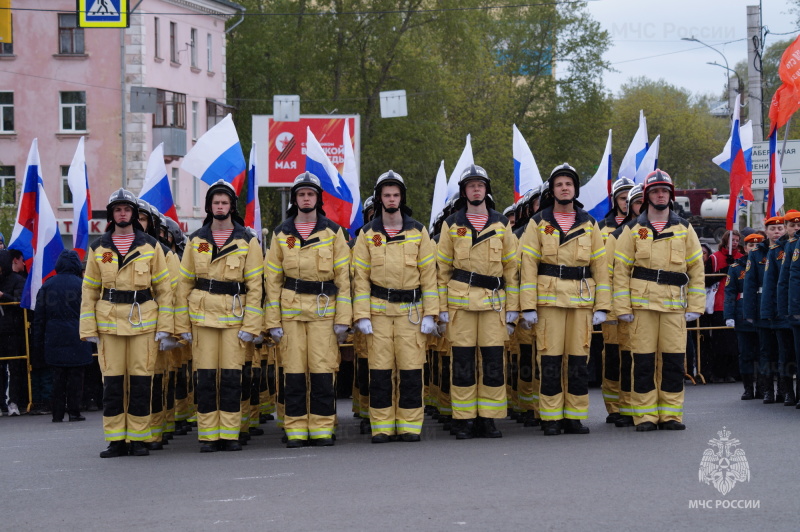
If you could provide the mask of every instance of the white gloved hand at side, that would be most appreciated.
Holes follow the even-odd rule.
[[[370,318],[362,318],[356,321],[355,325],[358,331],[366,335],[373,334],[372,324]]]
[[[90,336],[85,339],[85,341],[99,345],[100,341],[99,337],[95,336]]]
[[[516,323],[519,317],[519,312],[515,311],[506,311],[506,315],[505,320],[507,324],[510,323]]]
[[[697,320],[701,315],[700,313],[692,312],[686,312],[685,314],[685,318],[686,322],[691,322]]]
[[[436,327],[433,316],[429,315],[428,316],[424,316],[420,325],[420,330],[422,334],[432,334]]]
[[[515,329],[516,328],[514,324],[510,323],[506,323],[507,332],[510,338],[514,333]]]
[[[735,320],[731,319],[729,319],[725,321],[727,327],[735,327]]]
[[[181,339],[182,339],[190,343],[192,342],[193,338],[192,333],[188,332],[184,333],[181,333]]]
[[[447,311],[443,311],[439,313],[439,321],[443,323],[449,323],[449,312]]]
[[[593,326],[603,324],[606,320],[606,312],[602,311],[595,311],[592,318],[592,324]]]
[[[253,334],[243,330],[240,330],[237,335],[240,340],[246,343],[252,342],[253,341],[255,337]]]
[[[272,337],[275,342],[278,343],[280,342],[284,334],[283,328],[281,327],[277,327],[269,329],[269,333]]]
[[[333,328],[335,334],[337,338],[337,341],[340,345],[346,341],[348,329],[349,328],[347,325],[339,324],[334,324]]]
[[[632,323],[634,320],[634,315],[632,314],[623,314],[618,316],[618,320],[624,322],[628,323]]]
[[[170,336],[161,340],[159,344],[159,349],[162,351],[168,351],[173,349],[179,346],[178,341],[174,338]]]
[[[522,325],[524,329],[529,330],[538,322],[538,314],[536,310],[532,310],[528,311],[522,312]]]
[[[162,331],[160,331],[155,333],[154,341],[158,343],[159,342],[169,337],[170,335],[169,333]]]

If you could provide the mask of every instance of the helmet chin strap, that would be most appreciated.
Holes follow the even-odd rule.
[[[556,202],[560,205],[564,206],[568,205],[572,203],[574,198],[573,199],[565,200],[560,199],[556,198]]]
[[[312,207],[303,207],[305,208],[298,207],[298,210],[303,213],[307,214],[313,212],[315,209],[316,211],[316,206]]]
[[[225,220],[230,217],[230,212],[228,213],[223,215],[221,214],[214,214],[213,217],[215,219],[221,221]]]
[[[468,200],[471,205],[476,207],[481,205],[485,200],[486,199],[485,197],[479,200]]]
[[[384,211],[389,214],[393,214],[399,211],[400,210],[399,207],[395,207],[387,208],[389,207],[384,207]]]
[[[665,209],[669,208],[669,203],[665,204],[651,204],[656,210],[660,211],[667,210]]]
[[[119,227],[124,228],[130,226],[132,223],[132,221],[128,220],[130,221],[115,222],[115,226],[116,225]]]

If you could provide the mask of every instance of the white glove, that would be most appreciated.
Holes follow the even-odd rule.
[[[794,319],[800,321],[800,315],[793,315]]]
[[[423,317],[420,328],[422,334],[432,334],[436,327],[433,316],[429,315]]]
[[[514,323],[518,320],[519,316],[519,312],[515,311],[506,311],[506,318],[505,320],[507,324],[510,323]]]
[[[735,327],[735,320],[731,319],[729,319],[725,321],[727,327]]]
[[[371,319],[367,318],[360,318],[355,323],[356,329],[363,334],[367,335],[369,334],[373,334]]]
[[[186,333],[181,333],[181,335],[180,335],[182,339],[190,343],[193,341],[192,333],[188,332]]]
[[[237,335],[240,340],[246,343],[252,342],[255,338],[255,336],[251,333],[247,332],[243,330],[240,330]]]
[[[255,337],[253,341],[257,346],[260,346],[265,340],[264,334],[262,333],[261,333]]]
[[[159,350],[164,351],[169,351],[179,346],[177,340],[170,336],[161,340],[159,344]]]
[[[746,320],[748,323],[752,324],[754,323],[754,319],[746,319]]]
[[[602,311],[595,311],[592,318],[592,325],[598,325],[604,323],[606,320],[606,312]]]
[[[700,313],[692,312],[688,312],[686,313],[685,314],[685,319],[687,322],[691,322],[697,320],[701,315]]]
[[[437,326],[437,333],[438,331],[440,337],[444,336],[446,332],[447,324],[446,322],[442,322],[440,321]]]
[[[630,323],[634,321],[634,315],[632,314],[624,314],[618,316],[618,320],[623,322]]]
[[[284,332],[282,327],[275,327],[277,328],[273,328],[269,329],[269,333],[272,337],[275,342],[279,343],[284,335]]]
[[[509,337],[513,335],[516,327],[515,326],[514,324],[510,323],[506,323],[507,332],[509,336]]]
[[[170,335],[169,333],[162,331],[158,331],[160,332],[156,332],[154,340],[158,343],[165,339],[169,337]]]
[[[536,310],[522,312],[522,325],[526,330],[530,330],[534,324],[538,323],[538,314]]]
[[[444,311],[439,313],[439,321],[443,323],[449,323],[449,313],[448,311]]]
[[[86,337],[85,341],[99,345],[100,341],[99,337],[96,336]]]
[[[431,334],[435,337],[440,338],[442,337],[442,335],[439,330],[439,325],[435,325],[434,329]]]
[[[339,344],[345,343],[347,337],[348,327],[347,325],[338,324],[334,324],[333,328]]]

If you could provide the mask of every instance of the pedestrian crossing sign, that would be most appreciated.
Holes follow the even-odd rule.
[[[125,28],[129,26],[129,0],[77,0],[78,22],[79,27],[98,28]]]

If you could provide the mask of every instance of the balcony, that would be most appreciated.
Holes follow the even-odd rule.
[[[177,158],[185,156],[187,152],[187,136],[186,129],[174,127],[153,127],[153,148],[157,147],[159,143],[164,143],[164,158]]]

